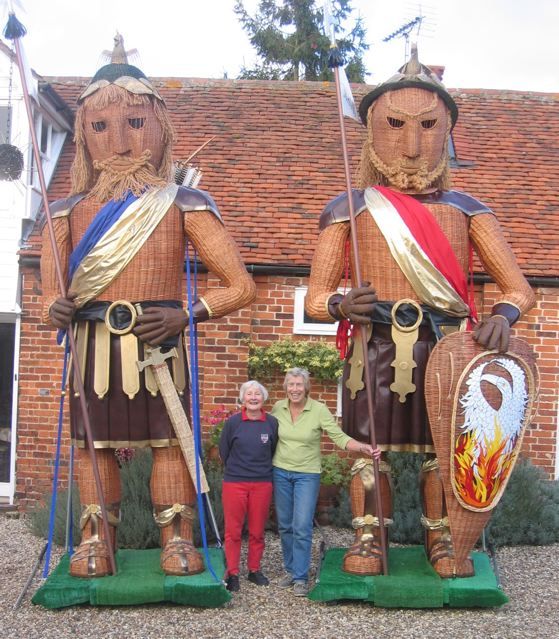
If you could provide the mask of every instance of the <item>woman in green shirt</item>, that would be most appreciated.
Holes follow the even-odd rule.
[[[272,413],[279,421],[278,442],[273,459],[274,497],[286,576],[278,583],[281,588],[289,588],[293,583],[295,596],[305,596],[308,591],[308,573],[310,568],[313,521],[320,484],[321,462],[320,442],[323,431],[339,448],[379,458],[381,451],[373,449],[371,445],[358,442],[342,432],[326,405],[309,397],[310,383],[308,370],[293,367],[286,373],[284,384],[287,398],[279,401],[273,406]]]

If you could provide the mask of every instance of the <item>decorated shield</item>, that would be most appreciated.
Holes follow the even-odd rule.
[[[440,341],[431,354],[426,372],[425,391],[428,414],[446,499],[449,520],[457,561],[465,559],[475,544],[490,517],[490,512],[498,503],[509,479],[521,447],[523,435],[533,416],[538,377],[534,354],[530,346],[521,339],[511,338],[508,352],[487,351],[473,340],[471,333],[454,333]]]

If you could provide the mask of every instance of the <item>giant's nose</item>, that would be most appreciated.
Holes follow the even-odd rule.
[[[131,150],[130,146],[129,129],[127,119],[124,118],[118,121],[112,128],[111,134],[111,150],[116,155],[125,155],[129,154]]]
[[[413,159],[419,157],[421,149],[421,136],[420,123],[415,121],[409,121],[405,124],[404,131],[404,144],[403,153],[406,158]]]

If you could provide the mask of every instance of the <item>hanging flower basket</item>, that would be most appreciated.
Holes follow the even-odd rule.
[[[15,146],[8,144],[0,144],[0,181],[13,181],[19,179],[22,173],[24,165],[24,158],[22,152]]]

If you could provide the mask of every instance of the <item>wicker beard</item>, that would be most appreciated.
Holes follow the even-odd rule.
[[[99,172],[96,182],[88,196],[93,197],[102,202],[110,200],[124,200],[127,193],[131,191],[134,195],[139,196],[149,187],[166,185],[166,181],[157,176],[156,168],[149,162],[152,153],[147,149],[137,158],[125,158],[118,156],[114,156],[105,160],[94,160],[93,165],[94,169]]]
[[[388,184],[401,191],[422,192],[436,182],[443,174],[447,168],[448,158],[444,153],[437,165],[432,171],[428,171],[427,162],[423,161],[415,173],[411,174],[405,172],[402,168],[402,160],[396,160],[390,166],[382,161],[375,151],[372,142],[369,145],[369,158],[376,170],[386,177]]]

